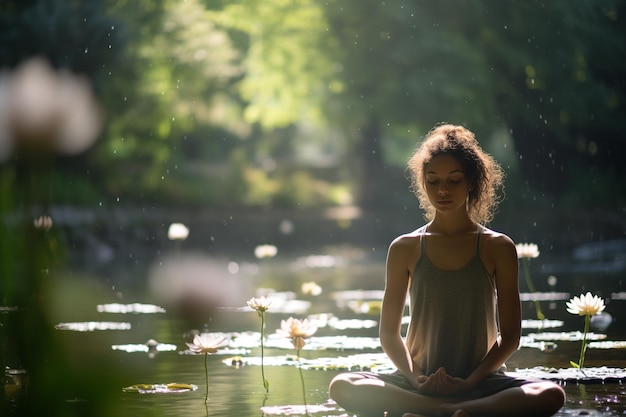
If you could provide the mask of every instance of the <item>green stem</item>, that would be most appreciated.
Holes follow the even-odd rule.
[[[300,364],[299,349],[296,349],[297,359],[298,363],[297,364],[301,381],[302,391],[306,415],[309,416],[308,409],[308,407],[306,397],[306,392],[305,387],[304,380],[301,367]]]
[[[533,293],[537,292],[532,281],[529,271],[529,267],[528,265],[529,261],[528,258],[522,258],[522,265],[524,272],[525,277],[525,281],[529,289]],[[543,313],[541,309],[539,300],[534,300],[535,308],[538,320],[542,320],[545,319],[545,315]]]
[[[263,384],[264,387],[267,395],[268,391],[269,393],[269,383],[265,377],[264,368],[264,337],[265,317],[264,312],[260,312],[261,320],[261,368]]]
[[[587,334],[589,330],[590,322],[590,315],[586,313],[585,318],[585,322],[581,350],[579,358],[579,369],[583,370],[584,363],[584,359],[586,351],[587,345]]]
[[[206,389],[205,399],[205,403],[209,402],[208,401],[209,386],[208,371],[207,360],[208,362],[208,353],[205,353],[205,363],[204,361],[205,369]]]

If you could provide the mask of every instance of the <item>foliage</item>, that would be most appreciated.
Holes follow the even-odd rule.
[[[619,1],[529,2],[496,2],[333,0],[246,0],[239,2],[216,0],[162,1],[33,0],[26,2],[5,2],[0,8],[0,65],[11,68],[30,55],[46,55],[53,64],[89,75],[108,115],[106,130],[96,147],[82,157],[57,162],[60,178],[76,175],[96,190],[88,194],[128,200],[181,201],[226,205],[312,205],[333,203],[323,195],[336,186],[351,188],[359,203],[389,201],[396,189],[392,186],[419,137],[440,120],[463,124],[474,130],[487,150],[499,150],[509,135],[512,145],[509,172],[531,193],[584,205],[615,204],[624,201],[611,190],[625,178],[624,166],[613,162],[625,150],[617,122],[624,113],[624,3]],[[580,196],[579,180],[592,185],[593,194]],[[67,196],[67,201],[84,201],[85,197]]]
[[[610,166],[615,155],[624,150],[625,142],[617,139],[619,126],[614,122],[624,111],[624,87],[619,80],[624,72],[623,59],[616,58],[626,52],[622,42],[624,27],[618,22],[623,18],[624,6],[622,2],[605,2],[577,1],[544,3],[530,2],[511,7],[505,2],[493,3],[491,9],[498,18],[485,21],[485,46],[490,53],[495,83],[500,86],[497,97],[501,117],[512,133],[524,178],[541,191],[560,196],[581,188],[571,177],[581,172],[590,177],[596,176],[598,165]],[[528,29],[528,22],[540,22],[547,30]],[[626,173],[622,170],[614,175],[609,181],[614,183]],[[620,62],[609,70],[606,63],[615,59]]]
[[[247,104],[244,115],[247,121],[253,123],[258,122],[266,128],[284,127],[301,120],[320,120],[320,110],[333,83],[333,64],[331,51],[337,46],[327,34],[327,27],[321,3],[311,0],[269,0],[265,1],[247,0],[240,2],[227,4],[220,10],[213,11],[210,15],[214,21],[232,30],[237,30],[245,33],[249,41],[245,57],[242,63],[245,74],[238,87],[244,100]]]

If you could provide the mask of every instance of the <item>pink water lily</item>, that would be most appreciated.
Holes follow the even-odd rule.
[[[277,330],[278,334],[291,339],[296,352],[298,363],[298,369],[301,381],[302,389],[302,393],[307,417],[309,415],[306,397],[306,392],[304,384],[304,379],[302,373],[302,368],[299,363],[300,361],[300,350],[305,344],[305,339],[313,335],[317,330],[317,326],[307,320],[308,319],[301,320],[291,317],[286,320],[281,320],[281,328]]]
[[[306,319],[301,320],[291,317],[286,320],[281,320],[281,328],[277,330],[277,333],[292,340],[294,348],[298,350],[302,348],[305,344],[305,339],[313,335],[317,330],[317,326],[313,324]]]
[[[254,297],[247,301],[248,306],[253,310],[257,311],[258,315],[261,319],[261,326],[260,330],[261,334],[261,371],[263,383],[264,388],[267,394],[269,391],[269,381],[266,379],[264,371],[264,341],[265,319],[265,313],[269,308],[272,302],[270,298],[263,296],[256,298]]]
[[[261,314],[268,310],[273,300],[264,296],[260,297],[254,297],[247,301],[247,305],[252,309],[256,311]]]

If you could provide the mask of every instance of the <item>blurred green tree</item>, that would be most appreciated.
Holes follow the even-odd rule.
[[[511,170],[521,169],[523,178],[537,194],[590,204],[618,202],[610,186],[624,180],[624,169],[614,158],[625,149],[616,122],[624,112],[624,3],[619,1],[523,2],[508,0],[499,2],[332,0],[323,3],[307,0],[246,0],[239,2],[211,0],[149,2],[151,1],[35,1],[2,3],[0,64],[12,66],[28,55],[45,54],[54,62],[91,75],[109,115],[106,133],[88,157],[64,163],[65,168],[103,185],[108,195],[132,199],[162,195],[214,203],[256,204],[250,193],[254,169],[260,169],[281,187],[282,178],[267,168],[276,164],[310,171],[310,161],[334,167],[339,174],[332,180],[353,185],[358,203],[377,205],[405,186],[388,187],[390,181],[398,182],[406,157],[422,134],[440,120],[465,124],[477,133],[488,149],[503,146],[493,140],[494,132],[509,132],[515,147]],[[577,194],[582,183],[594,190],[583,198]],[[188,179],[209,179],[212,186],[203,188]],[[268,193],[283,202],[286,194],[269,187]]]
[[[623,59],[611,59],[611,55],[624,56],[623,25],[618,25],[624,8],[620,2],[602,3],[583,0],[572,2],[460,2],[346,0],[325,2],[249,0],[235,4],[227,2],[205,2],[215,8],[211,18],[225,27],[246,33],[250,42],[243,61],[245,74],[239,87],[246,106],[246,119],[271,129],[312,119],[339,131],[350,147],[343,157],[361,191],[359,201],[365,205],[384,202],[390,172],[395,172],[404,161],[389,159],[390,149],[396,149],[395,155],[407,155],[418,137],[440,120],[468,125],[488,144],[495,131],[504,130],[512,136],[523,176],[537,192],[565,198],[579,187],[571,175],[578,173],[577,181],[620,183],[624,171],[615,168],[614,156],[623,149],[624,141],[618,140],[616,118],[623,113]],[[597,186],[588,203],[613,197]]]

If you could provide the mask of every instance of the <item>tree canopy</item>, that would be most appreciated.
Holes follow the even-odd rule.
[[[26,2],[5,2],[0,8],[0,65],[9,70],[29,56],[44,55],[55,65],[88,75],[107,112],[107,126],[98,145],[82,157],[63,161],[60,172],[89,173],[82,179],[98,192],[133,199],[147,198],[229,205],[377,203],[405,184],[389,187],[390,178],[397,178],[416,143],[435,124],[442,121],[463,124],[475,131],[485,147],[495,153],[508,152],[505,163],[516,178],[541,196],[591,205],[623,203],[624,196],[611,191],[626,178],[625,166],[615,162],[626,146],[617,123],[625,112],[625,3],[621,1],[464,1],[284,0],[247,0],[236,2],[213,0],[164,1],[76,0],[64,2],[33,0]],[[589,190],[587,195],[578,194],[583,185]]]

